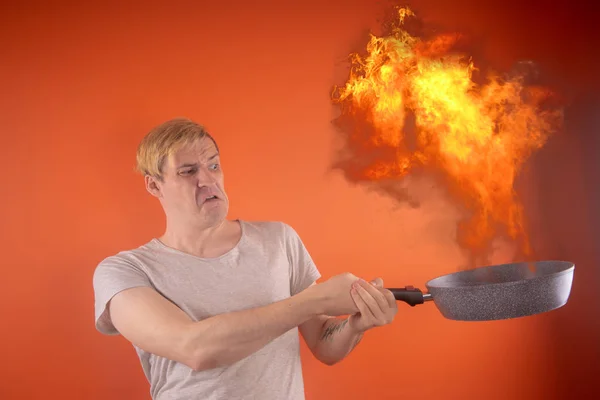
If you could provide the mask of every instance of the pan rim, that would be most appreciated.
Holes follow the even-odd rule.
[[[426,282],[425,286],[428,288],[442,288],[451,290],[456,289],[473,288],[485,286],[485,287],[508,286],[519,285],[528,283],[533,280],[556,278],[566,274],[574,275],[573,274],[575,267],[575,263],[573,262],[561,260],[541,260],[543,261],[532,262],[537,264],[542,263],[561,263],[570,265],[569,267],[563,270],[549,274],[521,279],[515,281],[499,282],[484,282],[465,285],[436,284],[434,281],[456,274],[463,272],[468,272],[469,270],[456,272],[439,276],[435,278],[433,278]],[[507,265],[526,264],[528,262],[516,262],[514,263],[508,263],[484,266],[479,268],[484,268],[499,267]]]

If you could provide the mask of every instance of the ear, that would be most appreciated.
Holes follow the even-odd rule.
[[[152,176],[146,174],[145,179],[145,186],[147,191],[152,195],[158,198],[162,197],[161,189],[160,185],[160,181],[156,178]]]

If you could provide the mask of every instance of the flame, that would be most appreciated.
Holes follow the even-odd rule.
[[[494,239],[502,234],[517,243],[521,256],[530,255],[532,251],[526,227],[523,207],[514,188],[516,177],[530,155],[542,147],[560,123],[561,112],[543,109],[543,103],[550,93],[545,88],[526,86],[524,74],[504,78],[490,73],[485,83],[477,84],[472,77],[477,70],[472,59],[450,52],[461,36],[445,34],[426,39],[410,35],[404,27],[406,18],[416,16],[409,8],[398,8],[397,19],[389,35],[379,37],[371,34],[364,56],[351,54],[351,73],[345,85],[335,89],[331,99],[342,108],[338,121],[347,135],[346,173],[355,181],[380,182],[399,182],[410,174],[425,171],[441,179],[453,201],[465,211],[465,218],[458,223],[456,240],[472,256],[481,258],[488,252]]]

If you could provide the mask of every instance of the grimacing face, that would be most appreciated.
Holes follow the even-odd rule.
[[[224,188],[224,177],[221,169],[219,153],[213,141],[209,138],[205,137],[188,146],[181,148],[165,161],[163,168],[163,177],[162,181],[152,177],[146,176],[146,186],[149,192],[159,199],[169,219],[183,223],[197,223],[209,226],[215,225],[223,221],[227,216],[229,201]]]

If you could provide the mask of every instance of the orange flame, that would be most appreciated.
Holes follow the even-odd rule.
[[[474,257],[485,257],[494,239],[501,235],[510,238],[518,245],[521,256],[528,256],[532,251],[526,230],[523,208],[514,189],[515,178],[529,155],[544,145],[548,137],[560,124],[561,112],[542,110],[542,104],[550,92],[541,88],[526,86],[523,74],[503,79],[491,74],[485,84],[476,84],[472,78],[476,69],[472,60],[450,52],[459,35],[439,35],[426,40],[411,35],[403,28],[406,18],[415,16],[409,8],[399,8],[397,22],[389,35],[380,37],[371,34],[364,57],[353,53],[350,76],[344,86],[335,89],[332,100],[341,106],[341,115],[337,122],[347,121],[344,128],[350,153],[344,168],[352,180],[385,182],[401,180],[409,174],[423,170],[443,179],[451,197],[466,213],[457,230],[457,241]]]

